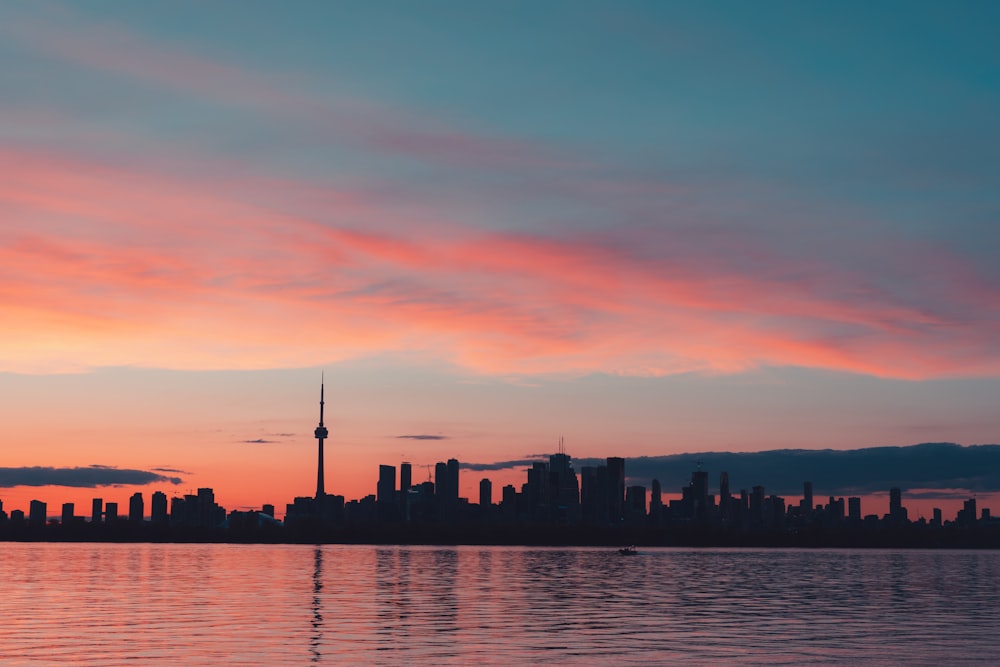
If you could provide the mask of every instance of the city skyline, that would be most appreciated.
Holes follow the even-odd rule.
[[[54,518],[43,500],[31,499],[28,510],[0,507],[0,534],[7,539],[48,536],[53,539],[171,540],[220,539],[280,541],[357,539],[359,533],[371,539],[432,540],[542,540],[546,526],[561,531],[562,536],[587,545],[626,534],[651,544],[687,544],[707,539],[731,546],[766,543],[773,545],[966,546],[992,544],[1000,521],[974,496],[965,499],[953,518],[935,506],[928,517],[910,512],[901,487],[888,488],[889,508],[883,515],[864,506],[862,497],[830,494],[826,503],[811,479],[801,482],[801,499],[797,502],[758,483],[734,486],[728,470],[720,471],[716,488],[699,460],[687,483],[673,495],[655,478],[648,486],[631,483],[623,457],[609,457],[576,467],[560,441],[558,452],[524,470],[524,483],[500,487],[496,498],[490,478],[480,478],[478,499],[462,497],[459,492],[460,464],[456,459],[435,463],[434,480],[414,481],[410,462],[397,467],[380,463],[376,491],[356,500],[324,492],[322,482],[324,470],[322,456],[317,462],[318,484],[315,496],[298,497],[288,504],[281,521],[275,503],[264,503],[253,509],[228,509],[218,504],[212,487],[169,499],[162,491],[152,492],[147,514],[144,494],[135,491],[120,513],[119,503],[94,496],[89,514],[77,513],[74,502],[62,503],[60,514]],[[59,526],[58,532],[37,532],[52,524]]]
[[[375,485],[379,465],[412,461],[414,479],[449,457],[484,467],[550,454],[562,437],[578,460],[615,456],[633,461],[709,452],[841,451],[931,443],[1000,443],[1000,263],[1000,199],[997,7],[952,8],[924,2],[876,8],[569,2],[484,4],[316,2],[291,11],[252,0],[233,10],[191,3],[140,4],[113,0],[94,5],[49,2],[0,6],[0,290],[4,316],[0,326],[0,498],[15,508],[35,499],[84,505],[93,493],[65,482],[110,485],[121,504],[136,492],[180,493],[213,486],[222,505],[235,509],[325,491],[358,498]],[[973,492],[989,507],[997,495],[956,483],[919,491],[951,513]],[[325,479],[316,479],[315,384],[325,382]],[[488,473],[500,487],[523,472],[514,466]],[[461,495],[475,498],[477,481],[463,474]]]

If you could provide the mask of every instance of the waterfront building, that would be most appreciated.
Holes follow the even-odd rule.
[[[901,493],[901,489],[897,487],[890,488],[890,504],[889,517],[892,522],[897,523],[906,523],[908,520],[908,514],[906,508],[902,506]]]
[[[104,511],[102,498],[93,498],[92,501],[91,523],[102,523]]]
[[[68,525],[72,523],[74,519],[75,504],[71,502],[62,504],[61,521],[62,525]]]
[[[47,519],[47,505],[45,502],[37,500],[31,500],[29,504],[29,524],[33,526],[45,526]]]
[[[396,497],[396,467],[389,465],[379,465],[379,474],[376,489],[377,514],[380,520],[386,521],[395,520],[398,516],[398,505]]]
[[[167,495],[161,491],[157,491],[152,494],[151,501],[151,521],[155,524],[161,525],[168,523],[167,502]]]
[[[848,519],[853,523],[858,523],[862,520],[861,497],[848,497]]]
[[[814,499],[813,482],[809,481],[805,481],[803,484],[803,496],[800,505],[801,514],[805,517],[809,517],[813,512],[815,508],[814,503]]]
[[[108,502],[105,506],[105,522],[110,523],[117,521],[118,517],[118,506],[117,502]]]
[[[136,492],[130,497],[129,504],[129,521],[134,522],[142,522],[144,515],[144,501],[141,492]]]
[[[608,510],[611,523],[620,524],[623,519],[623,513],[625,489],[625,459],[620,457],[607,457],[606,466],[608,477]]]

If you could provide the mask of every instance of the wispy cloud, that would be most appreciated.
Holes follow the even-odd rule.
[[[107,486],[142,485],[157,483],[181,484],[183,480],[179,477],[161,475],[156,472],[96,465],[85,467],[58,468],[54,467],[12,467],[0,468],[0,487],[7,488],[22,486],[59,486],[85,488],[93,488]]]
[[[440,435],[420,434],[416,434],[412,435],[399,435],[395,437],[401,439],[408,439],[421,441],[434,440],[442,440],[447,439],[447,436]]]

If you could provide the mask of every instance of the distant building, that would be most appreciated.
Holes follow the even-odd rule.
[[[387,521],[398,518],[398,506],[395,487],[396,481],[396,467],[389,465],[380,465],[377,485],[376,489],[377,493],[377,513],[380,520]]]
[[[45,502],[37,500],[31,500],[29,506],[29,524],[33,526],[45,526],[47,519],[47,505]]]
[[[848,497],[848,519],[853,523],[860,523],[862,519],[861,501],[861,497]]]
[[[110,523],[117,521],[118,517],[118,506],[117,502],[108,502],[105,506],[105,522]]]
[[[620,457],[607,457],[606,466],[608,478],[608,509],[610,522],[617,525],[622,522],[623,518],[625,487],[625,459]]]
[[[139,523],[143,521],[144,513],[144,500],[141,492],[136,492],[130,497],[129,504],[129,521],[135,523]]]
[[[479,484],[479,505],[485,509],[492,506],[492,482],[487,478],[483,478]]]
[[[161,525],[168,523],[168,506],[166,494],[160,491],[157,491],[152,494],[151,501],[151,521],[155,524]]]
[[[103,498],[94,498],[92,501],[91,523],[98,523],[102,522],[104,513],[103,504]]]
[[[74,503],[68,502],[70,503],[63,503],[62,507],[61,518],[61,523],[64,525],[68,525],[72,523],[74,518],[74,512],[75,508]]]

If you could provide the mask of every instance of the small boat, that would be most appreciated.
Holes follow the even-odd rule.
[[[637,551],[635,546],[627,546],[625,547],[619,548],[618,552],[622,555],[636,555]]]

